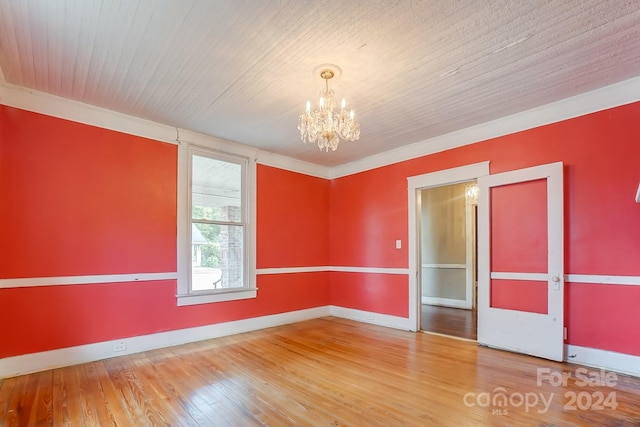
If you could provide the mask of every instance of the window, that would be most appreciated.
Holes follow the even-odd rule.
[[[252,237],[250,200],[248,188],[250,163],[247,158],[221,153],[195,146],[179,147],[179,178],[179,208],[179,212],[178,290],[178,305],[187,305],[256,297],[254,273],[251,263],[253,258],[249,243]]]

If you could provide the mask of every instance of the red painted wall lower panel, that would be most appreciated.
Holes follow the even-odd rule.
[[[567,342],[574,345],[607,350],[640,356],[640,324],[637,312],[640,305],[640,286],[630,286],[569,283],[565,293],[565,325],[567,329]]]
[[[176,285],[175,280],[120,283],[54,286],[0,289],[0,320],[3,341],[0,347],[0,358],[98,342],[243,319],[329,305],[329,273],[286,274],[258,276],[258,297],[255,299],[180,307],[176,305]]]
[[[408,318],[408,279],[406,275],[340,272],[331,272],[331,304],[337,306]]]
[[[528,312],[546,314],[548,313],[548,283],[536,281],[502,280],[491,279],[490,306],[496,308],[500,308]]]

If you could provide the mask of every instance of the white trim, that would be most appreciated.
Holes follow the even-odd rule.
[[[7,288],[71,285],[84,285],[106,283],[117,283],[143,281],[170,280],[177,280],[178,273],[174,272],[166,272],[162,273],[144,273],[109,275],[65,276],[30,278],[18,278],[0,279],[0,289]],[[257,275],[265,275],[299,273],[328,272],[332,271],[385,274],[409,274],[409,269],[393,268],[345,267],[317,266],[304,267],[264,268],[255,270]],[[618,285],[622,286],[629,285],[635,286],[640,284],[640,276],[585,275],[577,274],[566,274],[565,282],[575,284],[597,284]],[[540,274],[540,278],[535,275],[540,273],[492,273],[492,278],[503,278],[517,280],[547,280],[545,274]],[[452,264],[423,264],[421,267],[464,268],[464,265]],[[520,279],[513,277],[495,277],[502,274],[509,275],[518,275],[526,274],[532,277]]]
[[[428,264],[424,263],[420,266],[423,268],[434,268],[453,269],[466,269],[468,265],[464,264]]]
[[[411,322],[406,318],[335,306],[324,306],[303,310],[215,324],[108,341],[10,357],[0,359],[0,379],[36,372],[100,360],[162,348],[283,325],[328,316],[333,316],[383,326],[406,330],[410,330]],[[589,348],[565,344],[566,362],[606,369],[640,377],[640,356],[631,355],[604,350]],[[125,351],[114,351],[115,346],[122,348],[124,344]]]
[[[325,272],[329,271],[330,267],[324,266],[312,266],[310,267],[296,267],[274,268],[264,268],[256,269],[256,274],[259,275],[290,274],[302,273]]]
[[[404,275],[409,274],[409,270],[406,268],[387,268],[365,267],[339,266],[332,266],[328,267],[329,271],[336,272],[362,273],[383,274]]]
[[[325,167],[247,146],[220,138],[179,129],[180,137],[192,142],[204,141],[208,145],[216,145],[221,150],[254,158],[257,163],[263,164],[326,179],[333,179],[459,147],[541,126],[566,120],[599,111],[631,103],[640,100],[640,76],[619,83],[475,126],[428,139],[334,167]],[[170,143],[176,143],[176,128],[41,92],[12,85],[0,79],[0,104],[77,122]]]
[[[176,144],[176,128],[166,125],[94,106],[69,99],[17,86],[4,82],[0,82],[0,104],[50,116],[133,135],[168,143]]]
[[[448,185],[470,181],[482,176],[489,174],[489,168],[490,160],[476,163],[437,171],[414,176],[407,177],[408,185],[409,189],[423,189]]]
[[[420,206],[421,202],[420,195],[420,189],[452,184],[474,180],[489,174],[489,160],[464,166],[437,171],[407,178],[408,184],[408,237],[409,275],[409,322],[411,326],[410,331],[420,331],[421,293],[419,284],[421,279],[421,269],[417,266],[422,264],[419,244],[420,228]]]
[[[174,127],[124,114],[61,97],[13,85],[0,80],[0,104],[67,120],[172,144],[177,144],[178,136],[180,140],[186,141],[232,154],[240,155],[254,159],[258,163],[308,175],[328,179],[331,168],[264,151],[257,148],[221,138]]]
[[[471,308],[466,300],[462,300],[447,298],[421,296],[421,304],[449,307],[464,309],[472,309]]]
[[[255,270],[257,275],[289,274],[294,273],[327,272],[338,272],[361,273],[384,274],[406,275],[410,271],[406,268],[395,268],[373,267],[338,266],[312,266],[308,267],[294,267],[272,268],[263,268]]]
[[[226,291],[211,292],[200,294],[180,294],[176,295],[177,302],[177,306],[185,306],[202,304],[220,302],[257,298],[257,288],[253,288],[249,289],[245,288],[239,288]]]
[[[640,356],[621,353],[606,350],[583,347],[569,344],[565,344],[565,360],[569,363],[573,363],[613,371],[638,377],[640,377]]]
[[[467,202],[465,205],[465,253],[466,260],[465,283],[465,301],[464,308],[473,309],[475,305],[475,290],[476,286],[475,273],[475,265],[476,261],[475,257],[476,237],[475,211],[477,204]],[[465,191],[465,198],[466,196],[466,189]]]
[[[490,279],[509,280],[534,281],[542,281],[547,282],[550,274],[544,273],[530,273],[508,272],[490,272]]]
[[[330,171],[329,179],[334,179],[428,155],[498,137],[566,120],[615,107],[635,102],[640,100],[640,77],[634,78],[525,111],[461,130],[438,136],[334,167]]]
[[[636,194],[635,199],[636,203],[640,203],[640,184],[639,184]]]
[[[472,339],[455,336],[431,331],[421,330],[422,333],[435,336],[462,341],[470,343],[477,345],[477,341]]]
[[[398,329],[406,330],[410,330],[410,323],[408,318],[406,318],[390,315],[367,311],[331,305],[330,308],[330,313],[332,316],[354,320],[365,323]]]
[[[177,216],[177,266],[178,270],[177,291],[177,306],[183,306],[255,298],[257,295],[255,267],[256,259],[256,199],[257,177],[255,161],[249,157],[219,151],[213,148],[186,141],[180,137],[178,151],[178,184],[177,191],[178,195]],[[243,288],[221,289],[205,292],[192,292],[191,287],[192,275],[191,256],[191,228],[192,184],[191,180],[192,160],[195,155],[215,160],[232,163],[241,166],[242,195],[242,222],[237,224],[243,226],[243,277],[245,282]]]
[[[329,316],[331,311],[329,306],[313,308],[228,322],[152,334],[71,347],[5,358],[0,360],[0,379],[35,372],[94,361],[161,348],[168,347],[235,334],[263,329],[322,317]],[[124,347],[125,351],[114,351],[115,346]]]
[[[594,284],[621,285],[625,285],[640,286],[640,276],[620,276],[598,275],[567,274],[565,281],[573,284],[577,283]]]
[[[0,289],[7,288],[32,287],[37,286],[81,285],[89,284],[110,283],[116,283],[142,281],[177,280],[177,272],[166,272],[164,273],[143,273],[127,274],[105,275],[75,276],[48,277],[30,278],[20,278],[0,279]]]

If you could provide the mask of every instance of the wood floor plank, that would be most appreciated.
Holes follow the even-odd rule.
[[[640,379],[616,374],[615,385],[578,384],[579,372],[597,374],[598,370],[534,358],[481,347],[476,344],[439,336],[401,331],[335,318],[324,318],[310,321],[127,356],[35,374],[2,380],[0,384],[0,426],[40,425],[69,426],[84,425],[149,426],[153,425],[188,426],[421,426],[536,425],[553,426],[640,426]],[[592,408],[600,393],[613,393],[616,407]],[[541,371],[570,378],[563,386],[539,378]],[[539,403],[525,408],[524,399],[548,398],[548,407]],[[500,396],[507,398],[507,404],[500,406]],[[572,406],[572,395],[580,398]]]
[[[10,378],[8,379],[0,380],[0,425],[8,425],[9,421],[8,420],[10,408],[11,408],[10,403],[12,396],[14,396],[14,389],[17,382],[19,381],[18,378]],[[19,392],[15,393],[18,394]]]
[[[9,379],[4,381],[15,381],[13,391],[10,399],[5,418],[4,425],[9,426],[17,426],[28,425],[29,419],[36,395],[37,391],[38,378],[38,374],[33,374],[13,379]]]
[[[46,371],[33,374],[34,377],[37,378],[37,384],[32,407],[28,422],[28,425],[52,425],[53,421],[52,398],[53,371]]]

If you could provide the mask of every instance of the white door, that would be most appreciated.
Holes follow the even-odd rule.
[[[564,256],[563,241],[563,167],[561,162],[482,177],[478,180],[480,191],[479,207],[478,248],[479,287],[478,292],[478,340],[480,344],[559,361],[563,360]]]

